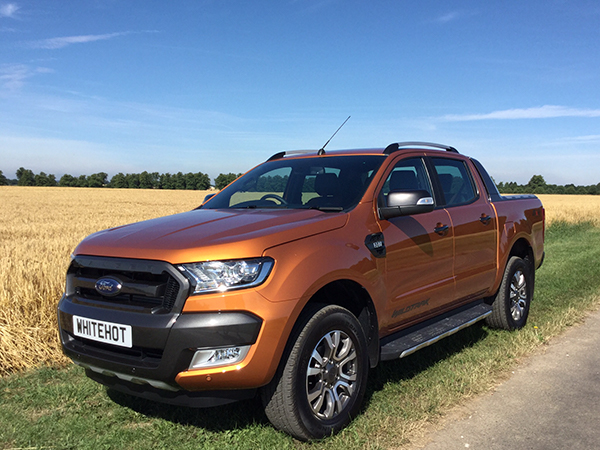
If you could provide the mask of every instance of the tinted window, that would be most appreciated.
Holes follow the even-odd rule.
[[[425,190],[431,194],[432,191],[426,169],[421,158],[411,158],[402,160],[396,164],[384,184],[380,194],[380,205],[385,205],[387,196],[392,191]]]
[[[470,174],[463,161],[443,158],[432,158],[433,163],[438,176],[445,199],[445,205],[450,206],[468,203],[472,201],[477,197]]]
[[[236,181],[203,205],[202,209],[243,208],[326,208],[347,209],[357,205],[375,173],[386,157],[377,155],[369,156],[349,155],[306,158],[285,158],[267,162],[257,167]]]
[[[230,198],[230,206],[254,204],[261,202],[266,203],[271,203],[283,197],[291,172],[291,167],[282,167],[264,173],[256,177],[249,178],[246,182],[242,184],[241,189],[233,193]]]

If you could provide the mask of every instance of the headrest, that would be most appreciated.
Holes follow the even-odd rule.
[[[321,197],[328,196],[332,196],[338,194],[339,187],[338,178],[336,174],[332,173],[325,173],[321,174],[318,174],[315,179],[315,190]]]
[[[418,184],[416,176],[414,172],[410,171],[394,171],[391,176],[389,186],[390,191],[401,190],[414,190],[418,189]]]

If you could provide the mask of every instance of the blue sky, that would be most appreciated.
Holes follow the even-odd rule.
[[[393,1],[389,0],[230,0],[134,1],[116,0],[0,1],[0,168],[9,179],[20,166],[39,172],[79,175],[100,172],[207,172],[213,179],[220,173],[244,171],[282,150],[320,148],[349,114],[351,118],[327,149],[383,147],[392,142],[414,140],[446,143],[481,161],[496,180],[526,183],[533,174],[542,174],[549,183],[599,184],[600,180],[600,3],[596,0]]]

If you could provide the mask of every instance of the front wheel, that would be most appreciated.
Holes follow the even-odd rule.
[[[533,269],[528,261],[519,257],[513,256],[508,261],[499,290],[492,305],[492,314],[486,318],[486,322],[490,327],[510,330],[514,330],[522,328],[526,323],[533,295],[534,277]]]
[[[365,391],[368,372],[367,345],[363,330],[354,315],[344,308],[334,305],[329,305],[309,313],[301,319],[303,323],[292,337],[291,348],[272,382],[262,390],[262,398],[267,416],[274,426],[301,440],[321,439],[334,433],[345,427],[359,411]]]

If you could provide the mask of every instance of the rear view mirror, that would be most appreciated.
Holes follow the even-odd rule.
[[[400,191],[391,191],[387,197],[387,205],[379,208],[379,214],[382,219],[388,219],[401,216],[411,215],[424,213],[432,211],[435,207],[435,203],[430,193],[424,190],[404,190]]]

